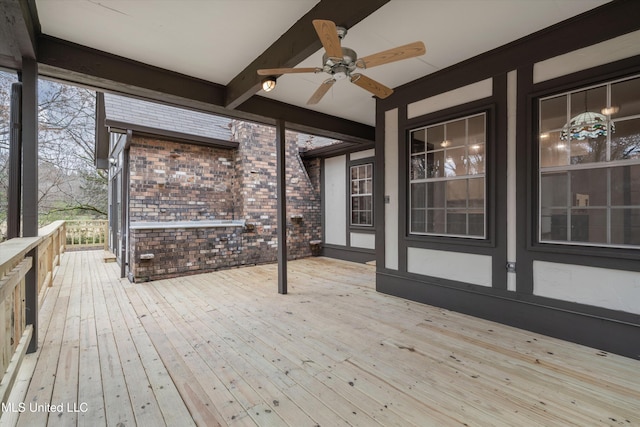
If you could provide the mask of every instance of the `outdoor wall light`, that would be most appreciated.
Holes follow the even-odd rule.
[[[265,92],[269,92],[272,90],[276,87],[276,78],[272,76],[268,76],[270,77],[265,78],[262,83],[262,88]]]

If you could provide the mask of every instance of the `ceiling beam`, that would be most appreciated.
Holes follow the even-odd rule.
[[[34,0],[29,1],[25,0],[0,0],[0,49],[0,67],[20,70],[22,67],[22,58],[36,59],[36,41],[37,37],[40,33],[40,27],[36,12]]]
[[[220,85],[108,53],[42,34],[38,39],[38,60],[41,74],[53,78],[86,85],[101,90],[120,92],[153,99],[163,96],[165,102],[183,98],[210,104],[223,105],[225,88]]]
[[[209,112],[230,117],[273,125],[277,119],[285,120],[289,128],[343,140],[356,141],[373,141],[373,127],[297,107],[277,101],[267,99],[256,95],[240,109],[229,110],[224,107],[225,87],[217,84],[149,65],[49,36],[43,35],[38,38],[37,46],[40,76],[46,77],[73,84],[77,84],[101,91],[124,94],[168,104]]]
[[[279,120],[285,120],[287,129],[360,144],[365,144],[375,141],[375,128],[371,126],[299,107],[284,103],[260,96],[254,95],[239,107],[238,110],[255,115],[266,116]]]
[[[338,25],[349,29],[390,1],[388,0],[322,0],[299,20],[294,25],[241,72],[231,80],[227,86],[225,107],[233,110],[259,91],[261,85],[261,81],[256,70],[263,68],[287,68],[295,66],[320,49],[322,45],[312,24],[313,19],[322,19],[334,21]]]

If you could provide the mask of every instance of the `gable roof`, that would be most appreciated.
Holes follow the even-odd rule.
[[[165,135],[169,134],[181,135],[187,140],[189,136],[224,141],[232,141],[231,126],[232,119],[221,116],[128,97],[106,93],[104,97],[105,111],[105,124],[111,127],[129,129]]]

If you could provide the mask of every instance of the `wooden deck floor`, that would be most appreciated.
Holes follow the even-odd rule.
[[[318,258],[289,262],[289,295],[277,295],[276,265],[259,266],[134,285],[118,278],[118,265],[102,263],[102,251],[65,253],[60,271],[41,308],[40,350],[26,359],[12,397],[13,413],[7,405],[0,424],[30,426],[60,425],[158,426],[219,425],[242,426],[330,426],[347,425],[421,426],[640,425],[640,362],[463,315],[374,292],[374,267]]]

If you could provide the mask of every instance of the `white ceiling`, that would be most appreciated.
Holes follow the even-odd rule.
[[[223,85],[227,84],[316,4],[317,0],[36,0],[38,15],[43,33],[107,52]],[[396,87],[512,41],[608,2],[604,0],[393,0],[350,29],[342,43],[364,56],[418,40],[425,42],[427,52],[424,56],[365,70],[364,74],[390,87]],[[345,80],[337,82],[318,105],[307,107],[305,103],[321,82],[328,77],[324,74],[297,74],[280,76],[275,91],[258,95],[370,125],[375,125],[375,102],[369,93]],[[298,65],[309,67],[321,66],[321,50]]]

